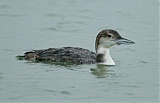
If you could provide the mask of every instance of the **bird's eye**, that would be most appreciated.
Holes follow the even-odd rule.
[[[107,37],[111,38],[112,36],[111,35],[107,35]]]

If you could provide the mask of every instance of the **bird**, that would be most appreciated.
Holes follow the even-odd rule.
[[[44,49],[28,51],[29,52],[25,52],[23,56],[16,56],[20,59],[37,62],[39,62],[53,64],[59,63],[60,64],[74,64],[78,65],[83,64],[94,64],[111,65],[115,65],[115,63],[110,55],[110,47],[114,46],[115,45],[128,44],[132,44],[136,43],[128,39],[126,39],[120,36],[120,35],[116,30],[110,29],[103,29],[105,30],[101,30],[96,37],[95,44],[95,52],[79,47],[70,47],[52,48]]]

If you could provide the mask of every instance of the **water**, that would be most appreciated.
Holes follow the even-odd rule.
[[[154,0],[122,0],[120,1],[114,0],[42,0],[1,0],[0,7],[0,76],[0,103],[33,103],[38,102],[47,103],[51,102],[60,103],[102,103],[154,103],[158,103],[159,93],[159,50],[158,11],[158,1]],[[111,28],[116,30],[124,37],[137,42],[133,45],[116,46],[111,48],[111,54],[116,63],[116,66],[108,67],[101,66],[99,70],[96,64],[65,67],[57,65],[52,65],[37,63],[30,63],[26,61],[22,61],[16,60],[15,56],[22,54],[27,51],[34,49],[40,49],[52,47],[73,46],[86,48],[94,51],[94,43],[97,34],[101,29]]]

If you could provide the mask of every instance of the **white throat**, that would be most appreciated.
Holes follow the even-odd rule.
[[[97,59],[99,59],[99,63],[98,61],[99,64],[110,65],[115,65],[115,63],[111,57],[110,55],[109,48],[104,48],[104,47],[99,45],[97,49]],[[102,55],[103,56],[98,56],[98,55]]]

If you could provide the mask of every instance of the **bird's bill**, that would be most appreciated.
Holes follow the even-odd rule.
[[[124,38],[123,38],[116,40],[116,44],[120,45],[123,44],[127,44],[127,45],[131,44],[135,44],[136,43],[132,41]]]

